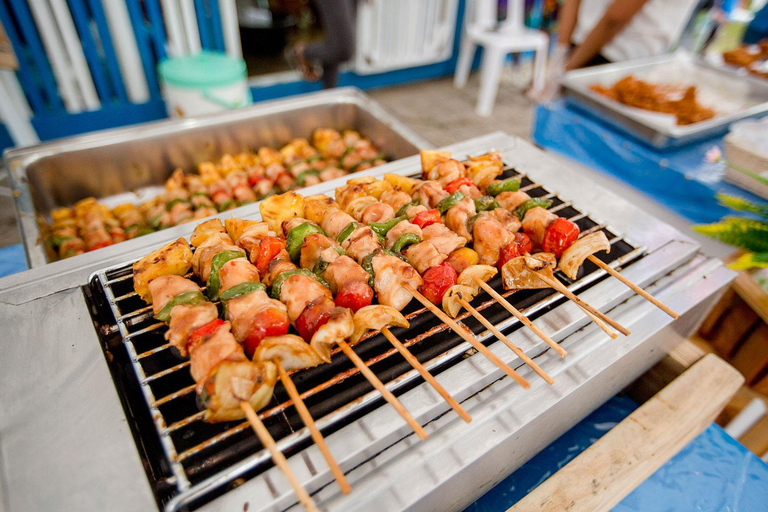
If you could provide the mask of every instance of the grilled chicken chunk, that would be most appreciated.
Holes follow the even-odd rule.
[[[438,163],[428,172],[427,178],[438,182],[442,187],[459,178],[466,176],[466,170],[463,164],[455,160],[452,159],[447,161]]]
[[[532,240],[535,244],[540,245],[542,241],[547,228],[558,216],[541,207],[536,207],[527,211],[523,220],[522,225],[524,231]]]
[[[382,202],[377,202],[364,208],[360,217],[360,221],[365,224],[368,224],[372,222],[385,222],[395,218],[395,211],[392,206]]]
[[[448,228],[469,241],[472,241],[472,236],[467,227],[467,220],[476,214],[476,208],[473,199],[466,197],[457,204],[446,212],[445,219],[445,223]]]
[[[218,422],[238,420],[244,418],[244,412],[240,406],[240,402],[245,400],[257,411],[269,403],[278,377],[276,366],[270,362],[252,362],[248,361],[236,362],[225,361],[218,366],[214,372],[207,380],[204,386],[204,392],[201,396],[201,401],[206,408],[204,421],[209,422]]]
[[[329,208],[326,212],[321,226],[324,232],[330,237],[334,239],[337,239],[340,233],[351,223],[355,221],[353,217],[338,208]]]
[[[227,262],[221,267],[219,273],[221,282],[220,293],[234,286],[244,282],[259,282],[259,274],[257,269],[246,258],[238,258]]]
[[[186,357],[188,352],[187,349],[188,337],[190,333],[211,322],[218,317],[218,309],[213,303],[207,302],[195,305],[179,305],[174,307],[171,311],[171,318],[168,330],[165,335],[165,339],[174,347],[177,349],[182,357]]]
[[[489,215],[497,220],[501,224],[509,231],[513,233],[518,231],[521,227],[521,223],[519,219],[511,212],[505,209],[501,208],[497,208],[489,212]]]
[[[286,305],[290,322],[294,323],[310,302],[322,297],[328,297],[332,302],[333,298],[330,290],[312,278],[301,274],[295,274],[286,279],[282,286],[280,296],[280,301]]]
[[[197,384],[198,394],[212,371],[224,361],[231,361],[235,362],[247,360],[242,347],[238,344],[230,330],[231,326],[229,322],[225,322],[216,329],[214,333],[190,349],[190,373]]]
[[[152,280],[148,285],[152,300],[153,313],[156,315],[174,298],[182,294],[190,292],[201,292],[200,288],[192,281],[181,276],[175,275],[162,275]]]
[[[452,231],[445,225],[440,223],[436,223],[425,227],[422,231],[425,240],[431,242],[440,253],[447,255],[456,249],[466,245],[467,239],[458,235]]]
[[[499,258],[501,249],[513,241],[514,237],[497,219],[486,214],[479,216],[475,222],[473,231],[474,241],[474,248],[480,258],[480,264],[489,265],[495,265]]]
[[[527,201],[532,198],[525,192],[521,191],[516,191],[512,192],[503,192],[497,195],[496,198],[497,203],[503,208],[507,210],[512,211]]]
[[[374,271],[374,285],[379,303],[393,307],[398,310],[402,310],[412,299],[412,294],[403,287],[406,284],[417,290],[424,282],[415,269],[398,258],[382,252],[373,257],[372,264]]]
[[[349,256],[338,256],[328,266],[322,274],[322,278],[327,281],[334,296],[341,289],[353,282],[361,282],[368,283],[369,274]]]
[[[365,257],[380,248],[378,237],[369,226],[359,226],[352,232],[342,244],[342,247],[350,257],[361,263]]]
[[[335,241],[324,235],[318,233],[314,233],[305,237],[301,250],[300,264],[301,268],[312,270],[323,252],[327,249],[337,247],[339,244]]]
[[[231,326],[232,333],[237,341],[242,342],[250,335],[259,314],[268,309],[273,309],[287,314],[287,308],[282,302],[269,298],[265,291],[257,290],[228,300],[226,306],[226,319],[231,322]]]
[[[369,194],[361,184],[351,184],[349,183],[335,190],[335,198],[339,205],[344,209],[355,199],[362,197],[368,196]]]
[[[409,222],[413,222],[413,221],[418,214],[428,210],[426,206],[420,204],[420,205],[409,206],[406,210],[405,214]]]
[[[403,220],[390,229],[387,233],[385,242],[387,250],[392,248],[392,247],[401,236],[405,234],[410,233],[417,235],[419,238],[423,239],[422,229],[417,225],[407,220]]]
[[[212,261],[216,254],[225,251],[243,251],[242,249],[234,245],[228,235],[224,234],[214,234],[199,246],[195,252],[192,260],[194,273],[203,281],[207,281],[210,274]]]
[[[391,206],[396,213],[402,206],[403,206],[413,201],[412,200],[411,196],[405,192],[398,190],[394,189],[390,189],[383,192],[379,200]]]
[[[447,254],[442,254],[430,241],[423,241],[422,242],[409,246],[403,253],[409,262],[419,273],[423,273],[428,269],[441,263],[447,258]]]
[[[281,273],[297,269],[296,265],[291,262],[286,252],[285,258],[277,257],[270,261],[267,267],[267,271],[263,277],[262,275],[262,282],[270,289],[275,280]]]
[[[444,190],[442,185],[436,181],[425,181],[416,188],[415,197],[419,199],[421,205],[430,208],[435,208],[440,201],[450,195]]]

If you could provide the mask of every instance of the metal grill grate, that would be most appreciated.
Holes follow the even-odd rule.
[[[133,427],[134,435],[145,460],[145,466],[159,504],[163,506],[170,500],[194,507],[226,491],[227,485],[237,485],[242,477],[251,477],[269,467],[271,461],[245,421],[214,424],[205,424],[196,403],[194,383],[188,371],[189,361],[181,359],[164,339],[165,325],[153,319],[151,309],[133,292],[131,264],[124,264],[94,273],[90,281],[90,300],[115,380]],[[315,420],[326,417],[333,431],[349,423],[369,410],[384,403],[355,367],[336,349],[331,363],[294,373],[293,379]],[[459,362],[470,346],[414,301],[404,312],[411,324],[410,330],[394,329],[394,334],[435,374]],[[635,247],[603,223],[591,218],[543,187],[522,175],[522,189],[533,197],[546,197],[553,201],[552,211],[577,223],[583,235],[600,230],[605,232],[612,246],[611,253],[598,257],[615,266],[623,266],[643,255],[645,249]],[[393,393],[401,393],[422,382],[420,377],[378,332],[372,332],[358,343],[356,351]],[[293,453],[307,446],[307,437],[289,435],[304,428],[284,389],[278,383],[271,403],[259,413],[283,452]],[[532,319],[566,299],[549,289],[502,292],[501,277],[497,276],[490,285]],[[473,305],[506,335],[522,326],[487,294],[480,294]],[[577,294],[605,277],[606,273],[587,261],[574,282],[558,271],[556,275]],[[472,330],[481,341],[491,343],[496,339],[467,313],[456,319]],[[513,169],[507,169],[504,178],[520,175]]]

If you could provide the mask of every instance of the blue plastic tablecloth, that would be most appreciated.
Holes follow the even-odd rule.
[[[751,512],[768,508],[768,466],[714,423],[678,453],[615,507],[614,512],[670,512],[685,511],[716,512]],[[506,510],[568,463],[637,408],[637,404],[629,398],[620,395],[613,398],[570,430],[467,508],[464,512],[501,512]]]
[[[0,249],[0,278],[13,274],[27,270],[27,266],[23,247],[21,244],[17,244]]]
[[[722,135],[684,147],[663,151],[651,147],[623,134],[596,118],[568,106],[562,99],[548,105],[539,105],[536,110],[532,137],[535,143],[544,148],[561,154],[599,171],[615,176],[693,222],[702,223],[714,222],[732,212],[716,203],[715,194],[721,192],[739,196],[758,202],[766,202],[756,196],[717,178],[724,168],[705,161],[705,153],[714,146],[722,147]]]

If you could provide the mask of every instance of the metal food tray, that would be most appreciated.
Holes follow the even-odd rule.
[[[619,63],[610,64],[568,72],[561,80],[568,104],[591,115],[595,115],[618,130],[660,149],[677,147],[725,133],[731,123],[746,118],[760,116],[768,112],[768,81],[735,74],[731,71],[711,66],[683,51],[671,54]],[[669,126],[656,121],[653,113],[623,105],[590,90],[590,86],[597,84],[610,86],[628,75],[651,82],[682,86],[695,85],[701,102],[720,111],[713,119],[685,126]]]
[[[16,212],[29,266],[34,268],[48,263],[41,237],[38,216],[47,217],[53,209],[70,205],[91,195],[111,206],[124,202],[139,202],[153,198],[176,167],[191,171],[199,162],[219,159],[224,154],[265,146],[278,148],[296,137],[310,138],[313,130],[320,127],[358,130],[390,158],[395,160],[414,155],[431,145],[358,89],[349,87],[261,103],[247,108],[199,118],[161,121],[71,138],[4,152],[4,163],[10,174],[16,197]],[[122,252],[128,252],[151,241],[167,237],[156,233],[118,244]],[[108,259],[111,253],[107,248],[71,258],[87,264]],[[227,213],[240,216],[253,211],[255,207],[252,203]],[[349,178],[341,177],[339,184]]]

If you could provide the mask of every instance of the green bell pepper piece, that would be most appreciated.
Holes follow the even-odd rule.
[[[311,234],[325,234],[323,230],[316,225],[309,222],[305,222],[291,229],[286,236],[286,248],[292,260],[295,262],[299,260],[301,253],[301,248],[306,237]]]
[[[266,291],[266,287],[264,284],[255,282],[244,282],[226,290],[220,294],[221,301],[227,301],[234,298],[242,296],[255,291]]]
[[[537,197],[528,200],[516,209],[515,212],[516,216],[522,221],[526,213],[531,209],[537,207],[541,207],[547,209],[552,205],[552,202],[553,201]]]
[[[220,252],[213,257],[210,274],[207,283],[207,295],[212,300],[218,299],[221,283],[219,273],[222,266],[227,262],[234,259],[247,257],[244,251],[229,250]]]
[[[381,238],[385,237],[388,231],[400,222],[407,218],[404,216],[400,216],[392,219],[386,222],[378,223],[373,222],[369,223],[369,227]]]
[[[463,193],[458,191],[455,192],[438,203],[437,208],[442,215],[448,210],[460,202],[465,197]]]
[[[194,291],[181,294],[170,300],[154,317],[156,319],[163,322],[169,322],[171,318],[171,311],[175,306],[184,305],[196,305],[207,301],[206,297],[199,291]]]
[[[349,237],[354,230],[362,225],[356,222],[352,222],[341,231],[337,238],[337,243],[341,244]]]
[[[397,211],[396,216],[398,217],[406,215],[406,211],[408,207],[412,206],[416,206],[420,204],[420,201],[421,200],[417,199],[412,202],[408,203],[404,205]]]
[[[305,186],[306,178],[311,175],[315,176],[319,176],[319,171],[312,169],[304,171],[299,174],[296,179],[296,185],[300,187]]]
[[[421,238],[417,235],[413,233],[405,233],[399,237],[395,243],[392,247],[392,251],[395,253],[401,253],[407,247],[414,244],[421,242]]]
[[[519,190],[521,183],[521,177],[512,177],[514,178],[509,178],[502,181],[496,182],[489,184],[486,188],[486,193],[491,196],[496,196],[504,192],[513,192]]]
[[[501,207],[494,198],[490,196],[484,196],[474,200],[475,206],[477,212],[488,211]]]
[[[178,203],[188,203],[188,201],[184,199],[180,198],[175,198],[166,204],[166,211],[170,212],[174,205]]]
[[[277,277],[273,283],[270,294],[272,298],[279,300],[282,286],[289,277],[300,274],[310,277],[318,282],[322,285],[329,288],[328,283],[317,275],[306,269],[297,269],[294,270],[283,272]]]
[[[231,200],[225,201],[222,205],[217,208],[220,213],[229,209],[233,206],[237,206],[237,202],[233,199]]]

